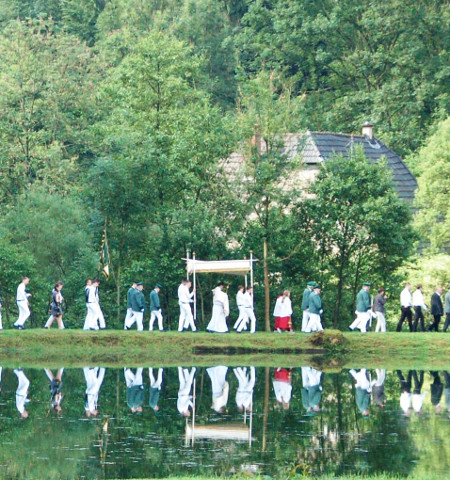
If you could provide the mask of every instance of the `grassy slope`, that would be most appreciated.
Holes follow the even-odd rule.
[[[230,366],[242,364],[260,366],[273,366],[282,365],[297,366],[313,364],[327,370],[348,367],[369,367],[431,369],[450,369],[449,351],[450,338],[447,334],[421,333],[411,334],[407,333],[365,334],[328,331],[323,335],[281,334],[259,332],[254,335],[242,334],[215,335],[203,332],[199,333],[158,332],[114,331],[85,332],[78,330],[52,330],[31,329],[23,331],[0,331],[0,365],[45,366],[81,366],[99,364],[107,366],[162,365],[166,366],[187,365],[207,365],[225,363]]]

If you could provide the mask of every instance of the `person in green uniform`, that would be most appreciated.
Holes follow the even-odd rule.
[[[145,392],[143,384],[143,368],[138,368],[134,374],[130,368],[125,368],[124,371],[125,380],[127,389],[126,393],[127,403],[132,413],[142,413],[143,409],[143,405],[145,398]]]
[[[301,331],[305,332],[307,324],[308,324],[309,316],[309,298],[313,289],[315,285],[315,282],[311,281],[309,281],[306,288],[303,293],[302,299],[302,303],[301,307],[303,312],[302,320],[302,324]]]
[[[302,377],[302,383],[303,385],[301,390],[302,402],[308,416],[313,416],[320,412],[320,402],[322,397],[321,374],[323,373],[311,367],[301,367]]]
[[[361,289],[357,295],[356,302],[356,318],[354,322],[348,328],[353,331],[357,327],[362,333],[366,333],[367,324],[371,317],[371,299],[369,291],[370,291],[371,284],[365,281]]]
[[[304,333],[316,332],[317,331],[322,331],[323,329],[321,322],[321,315],[323,312],[322,305],[322,301],[320,296],[321,290],[321,284],[315,284],[313,292],[310,294],[308,307],[309,311],[309,320]]]
[[[158,325],[159,331],[163,331],[163,320],[162,313],[159,296],[159,293],[162,288],[162,284],[156,284],[154,288],[150,294],[150,313],[151,311],[149,326],[149,331],[152,331],[155,320],[158,319]]]
[[[371,383],[367,377],[366,371],[363,367],[359,372],[353,369],[348,372],[352,375],[356,382],[355,387],[355,392],[356,402],[358,409],[363,417],[369,417],[369,408],[371,401]]]
[[[146,306],[145,301],[145,297],[143,293],[143,283],[138,281],[136,290],[131,297],[132,318],[129,321],[129,326],[125,329],[129,330],[133,325],[136,321],[138,331],[143,331],[143,319]]]
[[[127,293],[127,311],[126,316],[124,322],[124,329],[126,330],[128,329],[130,325],[129,323],[133,315],[131,300],[133,296],[137,289],[137,282],[133,282]]]

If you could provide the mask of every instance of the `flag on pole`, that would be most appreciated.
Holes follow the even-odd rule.
[[[101,271],[105,276],[107,280],[109,277],[109,250],[108,246],[106,229],[106,225],[105,223],[104,231],[102,236],[101,255],[100,254],[99,271]]]

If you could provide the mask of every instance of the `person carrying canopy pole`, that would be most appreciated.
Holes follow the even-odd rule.
[[[256,318],[254,313],[253,296],[253,289],[250,285],[246,290],[246,292],[243,296],[244,305],[246,310],[247,319],[245,323],[241,320],[241,325],[237,329],[238,333],[242,332],[248,321],[252,322],[251,323],[250,333],[255,333],[256,329]]]
[[[191,282],[187,279],[183,279],[182,282],[178,288],[178,299],[179,301],[180,313],[178,331],[181,332],[186,329],[190,327],[194,332],[197,330],[194,321],[190,304],[193,303],[193,298],[195,291],[190,292]]]

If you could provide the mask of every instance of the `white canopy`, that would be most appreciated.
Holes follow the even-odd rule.
[[[194,429],[190,425],[186,425],[186,444],[189,440],[198,439],[210,439],[244,441],[249,442],[251,434],[250,428],[244,424],[230,424],[226,425],[195,425]]]
[[[188,274],[199,273],[219,273],[239,275],[244,276],[252,270],[252,260],[226,260],[206,261],[194,259],[188,259],[186,267]]]

